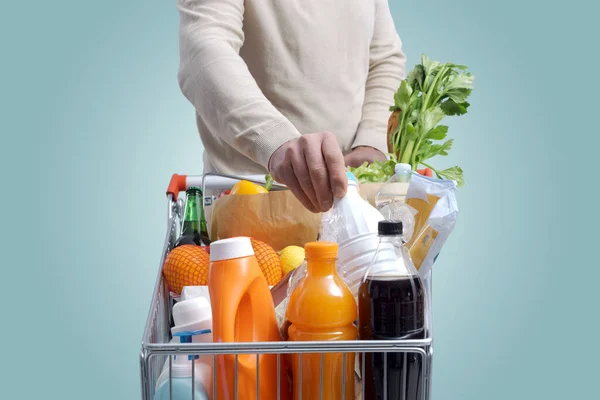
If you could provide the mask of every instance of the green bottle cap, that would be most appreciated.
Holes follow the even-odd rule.
[[[186,191],[186,193],[190,194],[191,193],[197,192],[202,193],[202,191],[200,187],[194,186],[190,186]]]

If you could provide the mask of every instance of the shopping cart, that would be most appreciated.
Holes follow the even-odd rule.
[[[413,340],[364,341],[267,342],[241,343],[171,343],[170,323],[173,301],[162,274],[162,267],[166,257],[179,236],[184,207],[183,199],[178,199],[179,193],[191,186],[199,186],[203,188],[205,206],[212,204],[216,197],[206,194],[212,191],[227,189],[242,178],[257,183],[264,183],[264,176],[249,176],[243,177],[227,175],[207,174],[203,176],[187,176],[174,174],[167,190],[167,210],[168,214],[167,231],[159,266],[157,280],[152,297],[151,305],[143,336],[140,359],[141,369],[141,387],[143,400],[153,400],[156,383],[165,365],[169,368],[169,389],[172,381],[171,370],[173,359],[176,354],[212,356],[216,364],[217,354],[235,354],[236,364],[238,355],[247,354],[277,354],[277,366],[282,366],[282,354],[298,354],[302,364],[302,355],[307,353],[318,354],[332,353],[343,353],[344,363],[348,352],[364,356],[365,353],[384,353],[384,366],[389,353],[403,353],[405,363],[407,356],[417,356],[421,360],[419,370],[420,400],[429,400],[431,396],[431,377],[433,348],[431,308],[431,276],[424,279],[427,294],[426,321],[426,334],[424,339]],[[216,370],[213,376],[213,400],[221,400],[216,392]],[[407,378],[405,373],[402,377],[393,377],[400,380],[403,388]],[[301,395],[301,384],[293,388]],[[237,364],[234,376],[237,391]],[[194,380],[190,397],[194,400]],[[277,375],[278,389],[280,380],[281,368]],[[357,398],[365,398],[358,391]],[[384,375],[384,388],[388,377]],[[384,391],[384,400],[389,397]],[[345,387],[345,376],[341,388]],[[321,368],[321,389],[323,383]],[[364,366],[360,374],[364,376]],[[259,400],[258,390],[255,398]],[[236,391],[235,400],[239,397]]]

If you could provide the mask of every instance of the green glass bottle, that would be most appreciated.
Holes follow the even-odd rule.
[[[186,190],[187,198],[181,235],[175,244],[175,247],[187,244],[202,246],[208,246],[210,242],[207,230],[207,226],[203,210],[202,203],[203,198],[201,189],[198,187],[191,187]]]

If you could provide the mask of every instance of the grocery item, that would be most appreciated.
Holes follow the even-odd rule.
[[[199,187],[189,187],[186,191],[187,198],[181,235],[176,242],[174,247],[178,247],[182,245],[189,245],[208,246],[210,243],[206,221],[202,205],[203,198],[202,191]]]
[[[174,338],[179,336],[184,341],[195,343],[209,343],[213,342],[212,327],[212,312],[209,297],[205,295],[200,296],[185,300],[180,301],[174,305],[172,310],[174,325],[171,329],[172,334]],[[213,359],[212,355],[195,356],[195,378],[200,382],[207,393],[212,393],[212,385]]]
[[[209,293],[208,290],[208,286],[204,285],[197,286],[183,286],[180,297],[176,300],[180,301],[187,300],[198,297],[204,297],[210,301]]]
[[[197,336],[191,333],[192,342],[212,342],[212,310],[209,298],[204,296],[200,296],[177,302],[172,308],[172,312],[174,321],[174,326],[170,329],[174,337],[182,332],[198,332],[202,331],[203,335]]]
[[[213,337],[215,342],[227,342],[280,341],[273,301],[266,279],[259,267],[249,238],[237,237],[216,241],[211,244],[209,280],[209,290],[211,301],[213,321]],[[217,355],[215,370],[217,378],[217,398],[221,400],[253,400],[257,398],[257,384],[259,395],[261,400],[277,400],[277,354],[240,354],[237,358],[237,397],[235,384],[236,356],[231,354]],[[280,373],[280,398],[284,400],[289,398],[289,390],[285,373]],[[257,383],[257,368],[260,372]]]
[[[197,360],[197,357],[185,354],[178,354],[171,357],[171,366],[168,359],[156,383],[156,388],[154,400],[208,400],[210,391],[210,367],[203,362]],[[181,343],[188,343],[192,342],[192,336],[198,337],[210,334],[210,330],[194,332],[181,331],[177,335]],[[200,342],[204,340],[195,338],[194,342]],[[192,370],[192,363],[194,363],[194,367]],[[169,374],[171,377],[169,383]]]
[[[287,274],[293,270],[301,265],[305,258],[305,251],[303,247],[297,246],[288,246],[282,250],[279,254],[280,260],[282,265],[283,275]]]
[[[397,164],[395,155],[392,154],[388,160],[384,162],[378,161],[376,160],[371,163],[365,162],[361,165],[357,167],[347,167],[349,171],[355,175],[361,185],[382,184],[392,177],[395,173],[394,169],[396,164]],[[415,170],[417,173],[422,175],[431,177],[433,173],[432,168],[423,168]]]
[[[406,245],[410,252],[411,257],[422,278],[426,278],[430,274],[434,262],[445,242],[455,226],[458,216],[458,209],[456,197],[456,182],[449,180],[441,180],[414,174],[411,180],[406,197],[406,203],[411,207],[416,210],[414,232],[411,239]]]
[[[275,183],[273,178],[271,174],[266,174],[265,177],[265,186],[264,186],[267,191],[270,191],[272,188],[274,183]]]
[[[334,204],[331,210],[324,214],[321,223],[320,240],[340,243],[361,234],[372,232],[377,232],[377,223],[384,218],[380,212],[361,197],[358,191],[358,182],[355,176],[351,172],[347,172],[348,184],[347,192],[345,196],[334,200]]]
[[[306,244],[307,273],[294,290],[289,300],[286,316],[290,324],[288,329],[289,341],[341,340],[356,340],[358,330],[354,324],[357,316],[357,307],[353,296],[336,271],[337,245],[333,243],[321,242],[315,242]],[[301,365],[299,354],[292,354],[293,387],[293,399],[354,400],[354,354],[349,352],[343,365],[343,353],[326,353],[324,354],[303,354]],[[342,399],[342,382],[345,378],[344,396]]]
[[[412,172],[410,164],[402,163],[395,164],[395,172],[393,176],[388,179],[384,185],[382,185],[375,198],[376,206],[380,211],[385,207],[394,202],[404,202]]]
[[[252,247],[259,266],[269,285],[275,285],[280,281],[283,276],[282,265],[279,256],[271,246],[261,241],[251,238]]]
[[[446,138],[448,126],[438,124],[445,116],[462,115],[466,113],[469,106],[467,99],[471,93],[475,78],[466,69],[468,67],[451,63],[441,63],[430,59],[422,55],[421,64],[416,65],[401,84],[394,98],[395,105],[390,108],[392,112],[388,121],[388,151],[393,154],[399,162],[411,164],[413,170],[417,170],[418,166],[422,165],[434,171],[437,177],[455,180],[460,187],[464,183],[462,168],[456,166],[443,170],[437,170],[428,164],[429,159],[439,155],[443,156],[447,155],[453,143],[453,138],[441,143],[437,142]]]
[[[403,239],[406,243],[410,240],[414,229],[414,214],[417,211],[405,203],[405,199],[409,184],[412,175],[411,164],[399,163],[395,167],[395,173],[386,183],[382,185],[375,197],[375,203],[377,208],[382,214],[385,219],[392,220],[398,220],[403,222]]]
[[[430,168],[426,168],[424,169],[417,169],[417,173],[428,177],[432,177],[432,170]]]
[[[321,214],[315,214],[305,208],[291,191],[287,190],[271,191],[267,194],[251,196],[224,196],[216,200],[213,206],[209,207],[211,239],[216,240],[240,236],[255,238],[270,245],[276,251],[280,251],[284,248],[291,245],[303,246],[310,241],[317,240],[321,218]]]
[[[175,248],[168,253],[163,266],[163,273],[169,289],[176,294],[179,295],[184,286],[203,285],[208,284],[209,255],[205,250],[198,246],[194,245],[184,245]]]
[[[379,240],[377,233],[369,233],[360,235],[339,244],[339,253],[338,272],[348,286],[355,298],[357,298],[359,289],[368,268],[372,262],[378,248]],[[380,254],[379,263],[385,262],[396,259],[396,249],[391,243],[385,243],[379,248]]]
[[[402,222],[389,220],[379,222],[379,242],[378,249],[359,289],[359,339],[364,340],[380,340],[421,339],[425,337],[425,290],[418,273],[414,267],[406,250],[402,245]],[[365,375],[362,377],[364,400],[384,399],[386,393],[389,400],[416,400],[421,398],[422,358],[418,353],[409,353],[391,352],[389,353],[364,353],[364,359],[360,359],[364,366]],[[398,249],[397,256],[391,259],[380,251],[386,245],[392,245]],[[384,388],[384,376],[387,376],[387,384]]]
[[[245,195],[258,194],[267,193],[269,191],[262,186],[246,180],[241,180],[235,184],[231,189],[230,194],[235,195]]]
[[[396,162],[395,157],[391,157],[389,160],[383,161],[374,160],[372,163],[365,162],[361,165],[357,167],[348,167],[348,170],[356,176],[360,184],[382,182],[384,182],[394,175]]]

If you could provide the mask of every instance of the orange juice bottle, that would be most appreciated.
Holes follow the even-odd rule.
[[[336,243],[314,242],[306,244],[305,251],[307,262],[307,275],[300,282],[291,295],[286,313],[287,319],[291,324],[288,330],[289,340],[296,341],[344,340],[357,340],[357,329],[354,323],[357,317],[357,306],[354,297],[336,271],[336,263],[338,248]],[[312,400],[316,399],[329,400],[354,400],[354,353],[346,353],[345,365],[343,361],[343,353],[324,353],[323,358],[323,369],[321,369],[321,354],[302,354],[302,366],[299,354],[292,354],[293,388],[293,400]],[[343,378],[345,388],[343,392],[342,386]],[[321,382],[323,387],[321,396]]]
[[[281,341],[277,323],[273,300],[266,280],[259,267],[249,238],[239,237],[217,241],[211,244],[208,286],[210,295],[213,320],[213,341],[218,342],[254,342]],[[235,379],[236,356],[233,354],[217,355],[215,369],[217,388],[217,400],[234,400],[236,391],[238,400],[257,400],[257,389],[261,400],[277,400],[277,354],[239,354],[237,365],[237,389]],[[280,374],[280,399],[289,399],[289,388],[286,375],[283,370]],[[280,363],[284,365],[282,357]]]

